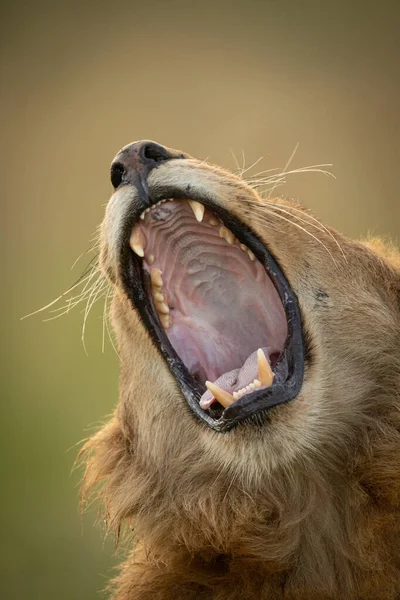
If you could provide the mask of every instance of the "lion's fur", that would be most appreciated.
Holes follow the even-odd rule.
[[[275,255],[299,299],[310,355],[301,392],[297,399],[270,411],[270,420],[261,428],[243,424],[225,434],[213,432],[194,418],[167,367],[118,283],[118,264],[114,236],[116,213],[126,199],[117,192],[110,202],[102,229],[103,269],[116,282],[112,313],[121,363],[120,401],[112,420],[85,444],[82,454],[87,462],[82,495],[98,490],[110,529],[133,531],[134,547],[112,586],[114,600],[198,599],[323,600],[393,600],[400,595],[400,265],[398,255],[378,240],[362,243],[312,226],[313,221],[304,210],[300,230],[298,206],[287,202],[262,200],[245,182],[222,170],[194,160],[168,161],[149,175],[149,186],[156,188],[166,181],[181,184],[184,180],[230,210],[254,230]],[[279,217],[279,206],[290,214],[290,222]]]

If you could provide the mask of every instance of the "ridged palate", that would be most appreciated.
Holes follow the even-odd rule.
[[[254,389],[272,384],[273,378],[268,356],[281,352],[287,333],[286,319],[280,299],[265,270],[249,249],[238,241],[230,230],[223,225],[209,210],[196,203],[194,207],[186,201],[168,201],[149,210],[133,229],[130,244],[135,253],[143,258],[143,270],[150,274],[150,293],[161,324],[165,329],[172,345],[190,372],[205,382],[208,389],[203,396],[201,406],[206,409],[216,398],[224,407]],[[258,357],[247,361],[259,349]],[[222,382],[223,389],[214,383]],[[236,387],[241,380],[244,385]],[[218,389],[222,390],[218,397]]]

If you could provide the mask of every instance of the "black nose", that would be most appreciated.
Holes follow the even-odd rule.
[[[111,167],[111,182],[114,188],[118,188],[123,183],[135,183],[138,177],[141,179],[147,177],[150,171],[161,163],[173,159],[180,159],[189,158],[189,156],[181,152],[167,148],[155,142],[143,140],[131,144],[122,149],[117,155],[113,161]]]

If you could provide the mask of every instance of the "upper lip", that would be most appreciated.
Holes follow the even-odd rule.
[[[190,195],[187,190],[170,189],[167,196],[163,190],[151,197],[146,193],[140,206],[136,205],[126,220],[120,246],[120,276],[123,287],[132,304],[138,311],[152,339],[174,376],[192,411],[211,428],[217,431],[226,431],[238,423],[263,415],[272,407],[295,398],[299,392],[302,384],[304,371],[304,355],[300,309],[295,295],[276,260],[266,247],[250,228],[231,213],[217,204],[209,198]],[[203,392],[197,382],[190,374],[171,345],[164,331],[159,325],[142,283],[141,259],[132,253],[128,244],[131,231],[144,209],[149,208],[165,197],[184,198],[200,202],[213,211],[241,242],[247,246],[265,267],[280,296],[287,317],[288,333],[284,354],[288,363],[288,374],[286,380],[282,383],[275,381],[271,387],[245,395],[223,411],[220,419],[214,419],[199,406],[199,400]]]

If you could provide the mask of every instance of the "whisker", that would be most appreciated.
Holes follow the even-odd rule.
[[[106,325],[108,336],[115,353],[119,358],[119,354],[115,346],[112,334],[111,330],[110,332],[109,318],[110,320],[109,311],[107,308],[107,314]],[[113,289],[110,287],[106,297],[106,303],[108,303],[108,301],[111,295],[112,295]]]
[[[69,313],[73,308],[89,297],[89,293],[92,294],[91,290],[89,290],[87,295],[83,298],[81,300],[77,301],[70,306],[66,306],[62,307],[63,311],[51,317],[44,319],[43,318],[43,322],[46,322],[54,320]]]
[[[240,166],[235,154],[232,148],[229,148],[229,150],[232,156],[236,166],[237,171],[240,171]]]
[[[53,309],[48,312],[52,313],[59,312],[65,309],[71,310],[74,307],[85,299],[87,299],[87,297],[90,292],[91,287],[89,290],[84,289],[78,294],[74,296],[69,297],[66,302],[66,304],[60,307]],[[102,276],[100,270],[97,273],[98,277]]]
[[[275,167],[277,168],[272,168],[265,170],[259,172],[254,174],[252,177],[253,178],[257,177],[265,173],[270,173],[274,171],[280,171],[280,167]]]
[[[107,301],[108,293],[106,293],[105,296],[103,309],[102,322],[102,351],[103,355],[105,351],[105,321],[107,317],[106,310],[107,312]]]
[[[280,206],[275,206],[271,203],[268,207],[268,209],[277,210],[287,215],[300,221],[306,225],[309,225],[323,233],[328,233],[324,228],[320,226],[320,224],[311,223],[304,218],[297,215],[293,215],[290,211],[285,209]],[[265,211],[266,207],[261,205],[257,205],[259,206],[254,206],[254,210],[260,214],[263,212],[262,207]]]
[[[333,165],[313,165],[308,167],[304,167],[284,172],[278,173],[269,177],[261,178],[257,179],[253,178],[247,178],[248,183],[255,183],[253,182],[262,183],[273,183],[275,179],[280,179],[289,175],[299,174],[306,173],[318,173],[336,179],[335,175],[329,171],[320,167],[331,166]]]
[[[52,313],[57,312],[59,312],[64,309],[66,311],[62,314],[67,314],[79,304],[84,301],[88,299],[90,294],[91,294],[91,289],[86,292],[85,294],[80,297],[77,298],[74,302],[70,302],[68,301],[66,305],[65,305],[59,309],[54,309],[56,310],[51,311]]]
[[[90,274],[85,277],[82,276],[85,274],[81,275],[77,282],[69,288],[63,293],[51,302],[35,311],[28,314],[22,317],[21,320],[23,320],[29,317],[44,311],[48,309],[52,306],[58,302],[77,287],[83,283],[90,275]]]
[[[298,141],[284,168],[281,174],[283,174],[282,175],[286,173],[298,149],[299,145]],[[276,186],[274,186],[270,191],[268,197],[272,194]]]
[[[242,165],[241,169],[242,173],[245,168],[245,163],[246,165],[245,159],[245,155],[243,147],[241,150],[242,158]]]
[[[88,354],[86,349],[85,338],[86,325],[87,319],[91,309],[95,303],[99,299],[101,291],[104,291],[104,284],[108,285],[103,278],[99,278],[94,284],[92,288],[86,304],[85,312],[83,321],[82,332],[81,340],[86,354]]]
[[[262,156],[259,158],[253,163],[248,167],[244,169],[240,172],[239,177],[243,178],[243,175],[247,172],[253,168],[262,160],[263,160],[263,158]]]
[[[82,257],[86,254],[90,252],[90,249],[89,251],[85,251],[80,254],[76,259],[72,265],[70,270],[73,270],[76,265]]]
[[[317,237],[309,231],[300,225],[278,213],[275,213],[275,216],[288,223],[296,227],[312,238],[322,246],[327,252],[335,265],[337,267],[337,263],[333,255],[327,246]],[[255,220],[260,224],[265,225],[267,220],[262,219],[260,215],[255,215]],[[272,214],[272,210],[271,212],[270,214]]]
[[[313,221],[318,224],[320,228],[315,225],[314,226],[321,230],[321,231],[325,233],[332,239],[339,249],[342,255],[347,263],[347,258],[342,247],[339,242],[334,235],[323,223],[313,216],[308,213],[301,210],[295,207],[291,206],[290,209],[296,212],[301,213],[309,219]],[[277,209],[282,210],[281,206],[272,205],[272,207]],[[290,211],[284,211],[289,214],[290,214]],[[313,225],[312,222],[308,224]]]
[[[267,185],[271,185],[277,187],[286,184],[286,180],[284,176],[281,177],[269,180],[257,180],[249,182],[246,182],[252,187],[263,187],[265,193],[270,188],[266,188]]]
[[[305,224],[309,225],[330,237],[338,247],[344,259],[347,261],[345,254],[341,245],[331,231],[321,222],[307,212],[293,206],[283,208],[280,204],[279,200],[272,202],[266,199],[265,200],[268,204],[268,209],[265,204],[249,200],[248,203],[252,205],[255,211],[261,213],[265,210],[272,209],[273,210],[282,212],[290,217],[298,219]],[[293,216],[292,211],[300,214],[302,216],[294,215]]]

